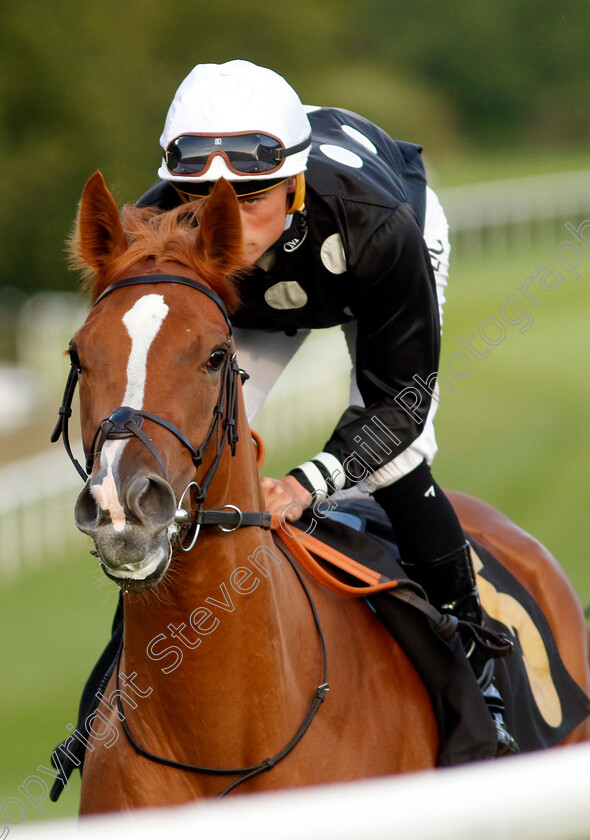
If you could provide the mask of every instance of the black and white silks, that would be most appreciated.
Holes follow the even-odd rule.
[[[437,404],[432,394],[440,349],[440,315],[449,249],[446,220],[434,193],[427,187],[419,146],[392,140],[386,133],[360,116],[339,109],[321,108],[309,111],[313,141],[307,170],[305,213],[297,213],[279,241],[240,282],[241,306],[233,316],[239,361],[251,376],[244,391],[250,421],[283,368],[310,329],[342,325],[350,344],[360,398],[344,412],[323,451],[291,473],[319,498],[363,481],[372,490],[388,484],[415,468],[422,460],[431,461],[436,449],[431,419]],[[179,196],[168,182],[160,181],[138,203],[156,205],[168,209],[181,203]]]

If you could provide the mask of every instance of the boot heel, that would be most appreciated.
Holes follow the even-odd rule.
[[[493,678],[494,666],[493,660],[489,660],[484,671],[489,675],[484,685],[479,681],[483,696],[491,716],[496,728],[498,744],[497,749],[497,757],[518,753],[520,750],[516,741],[507,729],[504,721],[505,705],[500,693]],[[488,665],[493,666],[488,670]]]

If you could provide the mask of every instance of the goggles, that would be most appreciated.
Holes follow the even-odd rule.
[[[304,150],[311,144],[311,135],[299,144],[285,148],[279,139],[271,135],[259,132],[245,132],[226,134],[186,134],[178,137],[170,143],[164,155],[167,168],[172,175],[183,176],[199,176],[205,173],[209,167],[214,156],[221,155],[230,170],[237,175],[256,175],[272,173],[280,168],[288,156]]]

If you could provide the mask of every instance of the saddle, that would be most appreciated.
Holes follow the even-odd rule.
[[[440,738],[439,767],[496,757],[497,737],[489,713],[459,637],[456,618],[454,626],[445,625],[443,616],[429,604],[420,588],[409,580],[401,564],[392,526],[381,507],[370,497],[339,500],[338,509],[319,519],[310,508],[294,526],[295,540],[277,532],[286,549],[292,548],[298,561],[321,583],[344,595],[364,597],[407,654],[428,690],[438,724]],[[536,601],[508,570],[467,534],[480,587],[486,627],[472,629],[476,645],[494,661],[496,682],[506,706],[505,722],[523,752],[553,747],[563,741],[590,713],[590,701],[565,668],[548,622]],[[509,626],[485,613],[487,597],[511,603],[513,617]]]

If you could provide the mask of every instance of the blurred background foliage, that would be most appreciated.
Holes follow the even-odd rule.
[[[297,4],[231,0],[176,0],[175,4],[150,0],[54,0],[46,4],[30,0],[0,8],[0,250],[0,287],[24,290],[71,288],[62,248],[84,181],[99,167],[120,201],[134,200],[153,182],[159,158],[158,140],[169,103],[181,80],[197,62],[219,62],[240,56],[267,65],[286,76],[307,103],[337,105],[360,111],[397,137],[422,143],[440,181],[486,147],[501,156],[505,148],[518,155],[580,146],[590,133],[587,0],[497,0],[493,3],[476,0],[459,5],[449,0],[298,0]]]

